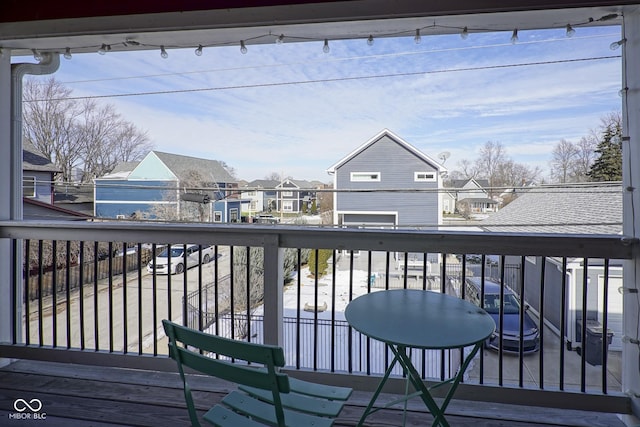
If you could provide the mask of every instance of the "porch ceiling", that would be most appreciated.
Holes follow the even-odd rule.
[[[0,17],[0,47],[12,49],[13,55],[31,54],[30,49],[45,51],[62,51],[68,46],[74,53],[96,51],[103,43],[111,46],[112,50],[146,49],[163,45],[168,48],[238,44],[240,40],[247,40],[247,44],[272,43],[279,34],[284,34],[289,41],[346,39],[388,36],[392,34],[411,36],[416,28],[423,28],[422,35],[456,33],[466,26],[470,32],[506,31],[548,28],[563,28],[569,23],[575,26],[621,24],[621,13],[639,6],[629,1],[610,2],[606,1],[481,1],[461,0],[446,2],[419,2],[404,0],[391,2],[378,0],[307,2],[282,1],[260,2],[261,6],[253,6],[259,2],[216,2],[215,6],[203,6],[196,0],[185,0],[178,6],[167,4],[172,2],[128,2],[136,5],[105,6],[92,1],[82,6],[68,0],[57,1],[54,8],[39,0],[21,1],[12,0]],[[601,20],[616,13],[617,18]],[[135,42],[125,44],[126,39]]]

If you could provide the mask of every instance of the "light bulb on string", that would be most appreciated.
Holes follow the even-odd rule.
[[[241,40],[240,43],[240,50],[242,54],[246,54],[248,50],[243,40]]]
[[[626,42],[626,39],[621,39],[621,40],[614,42],[610,44],[610,49],[612,50],[616,50]]]
[[[203,47],[202,45],[198,45],[198,46],[195,50],[195,52],[194,52],[196,56],[202,56],[203,51]]]
[[[160,48],[161,52],[160,54],[163,59],[167,59],[169,55],[168,55],[167,51],[166,51],[164,46],[161,46]]]
[[[414,37],[414,41],[416,44],[420,44],[422,39],[421,37],[420,30],[421,29],[416,29],[416,33]]]
[[[512,44],[516,44],[519,40],[518,35],[518,30],[516,29],[514,29],[512,34],[511,39],[510,38]]]
[[[32,49],[33,56],[36,61],[41,62],[43,59],[43,57],[41,53],[36,49]]]
[[[468,28],[465,26],[460,34],[460,37],[464,40],[466,40],[467,39],[469,34],[468,32]]]
[[[569,24],[567,24],[566,29],[566,37],[573,37],[574,34],[575,36],[575,29]]]
[[[71,51],[69,47],[68,47],[65,49],[64,58],[71,61],[72,57]]]
[[[101,55],[105,55],[108,50],[108,45],[107,45],[103,43],[99,49],[98,48],[98,53]]]
[[[372,35],[369,35],[368,40],[367,38],[367,43],[370,47],[371,46],[374,44],[374,39]]]
[[[330,48],[328,43],[328,39],[326,39],[324,40],[323,51],[324,53],[328,53],[330,52]]]
[[[276,40],[276,44],[280,45],[284,43],[284,34],[280,34],[277,38]]]

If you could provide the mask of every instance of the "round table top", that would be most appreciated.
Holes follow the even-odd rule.
[[[467,301],[451,296],[435,292],[419,290],[396,289],[394,290],[378,291],[363,295],[350,302],[345,309],[345,318],[353,328],[365,335],[388,344],[427,349],[444,349],[466,347],[483,341],[495,331],[495,323],[491,316],[479,307]]]

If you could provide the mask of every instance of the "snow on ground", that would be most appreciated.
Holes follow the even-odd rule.
[[[362,372],[382,375],[394,355],[382,343],[368,338],[349,327],[344,317],[344,311],[349,301],[367,293],[369,277],[366,271],[356,270],[350,271],[336,269],[334,286],[331,273],[318,279],[317,306],[323,308],[326,302],[326,310],[317,312],[304,310],[306,304],[311,311],[316,303],[315,277],[310,277],[308,267],[301,270],[300,286],[296,276],[291,284],[286,287],[284,293],[284,345],[285,357],[289,366],[299,366],[304,369],[311,369]],[[454,374],[459,364],[459,351],[413,350],[411,354],[412,359],[419,372],[426,377],[437,378],[441,375],[440,364],[443,359],[448,376]],[[262,342],[261,318],[250,326],[255,333],[251,341]],[[402,370],[397,364],[392,374],[402,375]],[[253,314],[263,315],[262,307]],[[331,324],[332,315],[336,320],[332,329]],[[301,320],[298,327],[297,318],[298,314]],[[332,304],[335,300],[335,308],[332,312]],[[371,292],[382,290],[373,288]]]

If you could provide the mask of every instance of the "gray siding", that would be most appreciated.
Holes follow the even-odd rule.
[[[436,167],[427,163],[410,151],[389,137],[385,135],[336,169],[336,185],[338,189],[438,189],[439,176],[434,182],[414,182],[414,172],[437,172]],[[398,225],[432,225],[438,223],[438,193],[435,191],[427,193],[401,192],[359,193],[338,193],[336,210],[341,211],[355,211],[368,212],[375,211],[398,212]],[[381,178],[379,182],[350,182],[351,172],[379,172]]]

